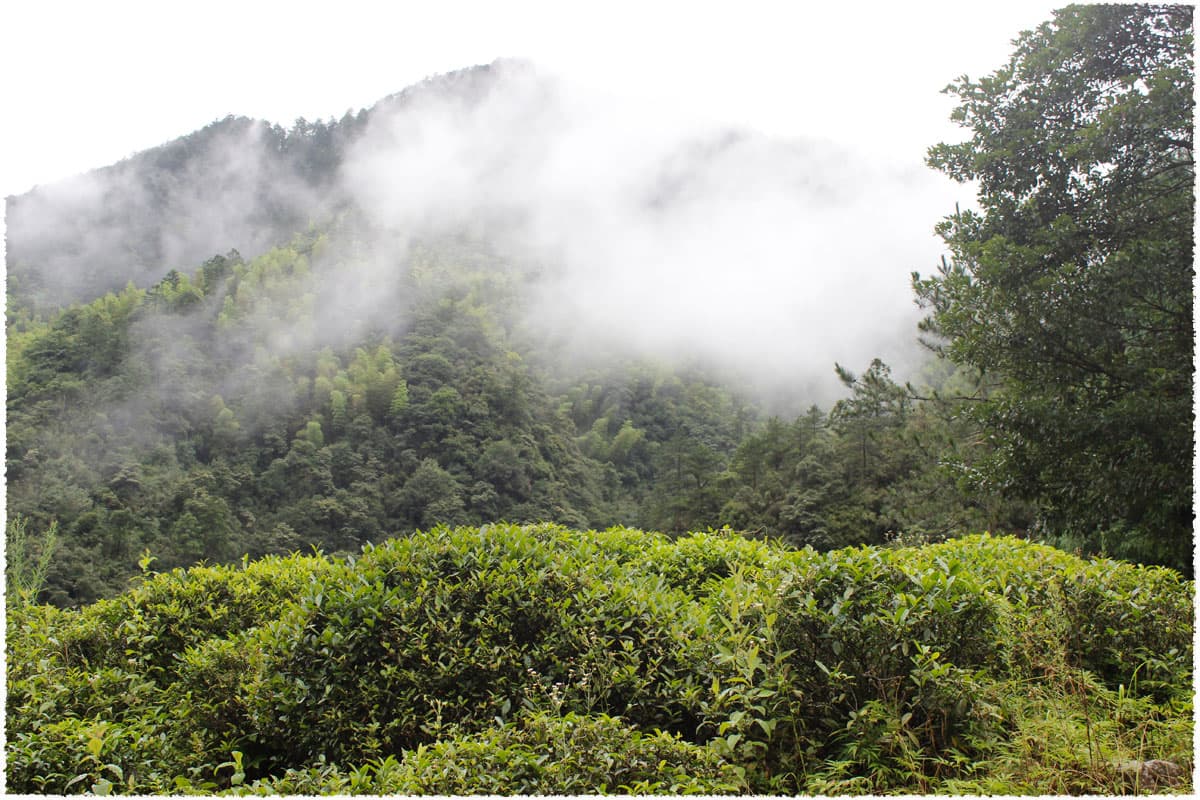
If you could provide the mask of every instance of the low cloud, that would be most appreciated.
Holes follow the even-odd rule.
[[[25,291],[38,302],[53,305],[87,300],[131,282],[141,286],[152,284],[173,268],[189,272],[206,259],[234,248],[251,255],[279,243],[279,219],[302,227],[323,204],[316,189],[287,169],[266,124],[242,118],[227,118],[192,134],[119,163],[10,198],[7,208],[7,262],[10,273],[35,284]]]
[[[826,401],[839,391],[833,362],[859,368],[878,355],[902,367],[916,358],[914,308],[908,275],[937,259],[931,227],[945,209],[940,181],[922,171],[899,169],[825,141],[783,141],[744,130],[696,127],[557,83],[524,64],[500,63],[498,80],[482,99],[469,103],[434,93],[374,119],[343,165],[343,186],[380,228],[401,236],[480,230],[526,260],[543,265],[529,322],[582,357],[599,347],[650,356],[695,358],[732,371],[763,389],[806,391],[805,402]]]
[[[250,120],[226,120],[140,157],[24,196],[9,206],[9,262],[34,266],[44,294],[60,302],[85,299],[131,281],[147,287],[172,268],[190,271],[212,255],[236,248],[248,257],[282,241],[280,219],[298,229],[349,201],[369,223],[355,234],[370,237],[335,247],[336,270],[314,271],[315,325],[294,331],[282,320],[258,319],[256,340],[287,353],[351,343],[362,331],[383,327],[398,333],[405,310],[403,271],[412,244],[467,233],[484,240],[527,278],[528,329],[572,363],[584,363],[613,353],[703,363],[794,406],[828,402],[843,392],[832,369],[835,361],[857,371],[880,355],[901,375],[920,358],[909,274],[934,264],[941,250],[931,230],[950,202],[945,181],[926,169],[902,167],[826,140],[782,140],[744,129],[699,124],[565,84],[522,62],[500,62],[427,82],[381,103],[336,142],[333,172],[313,179],[278,151],[278,130]]]

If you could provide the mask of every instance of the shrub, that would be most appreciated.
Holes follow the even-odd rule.
[[[957,697],[949,708],[938,704],[926,685],[929,678],[947,675],[950,666],[968,670],[983,669],[994,660],[998,649],[997,611],[961,563],[943,560],[932,565],[905,558],[905,552],[863,548],[830,553],[792,587],[782,606],[780,645],[793,652],[796,687],[803,695],[806,721],[812,722],[820,739],[845,725],[849,712],[860,708],[869,700],[878,699],[917,717],[915,724],[930,725],[931,745],[944,741],[955,718],[960,716]]]
[[[1166,568],[1135,565],[1103,558],[1084,560],[1048,546],[1031,543],[1015,538],[979,534],[916,550],[922,558],[954,557],[969,567],[985,591],[1004,600],[1011,610],[1006,646],[1010,649],[1008,667],[1027,675],[1045,674],[1067,663],[1091,671],[1113,689],[1135,685],[1162,693],[1166,686],[1190,688],[1195,615],[1193,582]]]
[[[1101,679],[1109,688],[1130,687],[1152,692],[1160,701],[1178,693],[1190,696],[1195,622],[1194,584],[1169,568],[1135,565],[1108,559],[1095,559],[1062,576],[1065,613],[1069,621],[1068,652],[1075,662]]]
[[[118,722],[70,717],[44,721],[34,731],[26,727],[8,733],[8,755],[7,790],[17,793],[62,794],[162,791],[161,774],[169,759],[165,757],[166,715],[160,708],[159,714],[147,713],[146,719]]]
[[[32,605],[9,614],[10,669],[8,679],[9,788],[27,791],[87,791],[95,781],[114,781],[115,765],[127,790],[153,791],[162,776],[185,772],[200,781],[212,779],[214,758],[238,743],[245,724],[243,683],[252,672],[249,650],[242,645],[247,631],[278,614],[288,595],[330,565],[320,558],[267,558],[244,567],[201,567],[150,576],[127,593],[72,612]],[[115,742],[110,760],[102,763],[85,745],[91,742]],[[79,775],[90,776],[65,785]]]
[[[704,533],[692,533],[671,541],[656,541],[640,549],[641,557],[663,576],[669,585],[683,590],[693,597],[701,597],[716,583],[728,578],[737,570],[759,570],[777,563],[788,550],[779,543],[750,539],[726,529]]]
[[[755,792],[797,791],[805,774],[827,759],[849,760],[866,770],[861,738],[876,735],[881,743],[911,742],[908,752],[927,758],[959,744],[964,733],[996,724],[994,713],[978,696],[974,675],[994,660],[999,649],[999,613],[993,602],[980,590],[966,566],[952,559],[923,560],[905,552],[864,547],[821,554],[801,550],[780,558],[771,569],[735,573],[712,593],[712,614],[721,624],[724,634],[717,644],[705,721],[718,738],[714,743],[731,759],[742,764]],[[903,755],[898,747],[879,747],[878,763]],[[896,728],[867,722],[895,719]]]
[[[496,795],[675,794],[734,794],[746,791],[735,771],[709,748],[691,744],[664,733],[643,733],[610,716],[555,715],[545,712],[521,713],[506,724],[452,737],[408,751],[399,758],[391,756],[370,760],[353,769],[319,761],[308,767],[289,769],[280,775],[254,781],[235,790],[239,794],[342,794]]]
[[[100,601],[79,611],[78,624],[68,636],[66,657],[80,659],[92,666],[136,664],[163,682],[170,680],[178,655],[189,647],[209,639],[222,638],[257,626],[278,616],[281,606],[334,565],[321,557],[295,555],[288,557],[271,556],[239,566],[200,566],[144,575],[139,584],[117,597]]]
[[[239,567],[202,567],[147,577],[125,595],[76,611],[18,603],[8,613],[8,789],[22,792],[355,793],[408,791],[874,793],[959,787],[1086,790],[1109,787],[1107,752],[1127,759],[1185,759],[1190,739],[1193,585],[1169,570],[1080,558],[1009,537],[974,536],[916,548],[857,548],[821,554],[709,531],[676,539],[624,529],[579,533],[550,525],[441,529],[365,549],[359,559],[272,558]]]
[[[361,558],[313,584],[293,610],[261,631],[261,645],[265,652],[261,682],[253,688],[252,710],[256,738],[283,766],[309,763],[323,754],[333,762],[359,763],[434,741],[434,732],[450,727],[476,732],[526,703],[576,711],[621,714],[629,724],[685,728],[688,711],[675,699],[686,692],[696,649],[690,642],[702,624],[686,594],[664,586],[660,576],[623,567],[581,536],[553,527],[489,526],[487,530],[441,528],[365,550]]]
[[[160,702],[156,683],[137,669],[108,666],[93,669],[72,655],[69,643],[79,625],[79,614],[46,606],[29,605],[8,609],[8,663],[6,709],[7,787],[10,791],[36,793],[79,793],[112,783],[126,784],[131,776],[148,774],[167,759],[166,731],[172,719]]]
[[[605,793],[638,794],[728,794],[744,792],[745,787],[731,767],[708,748],[685,742],[664,733],[644,733],[610,716],[582,717],[571,713],[561,717],[542,712],[520,716],[511,724],[467,736],[445,740],[409,753],[389,784],[376,787],[386,793],[457,795],[468,794],[540,794],[573,795]]]
[[[245,771],[252,775],[260,775],[266,760],[265,753],[245,736],[251,725],[248,704],[248,684],[261,668],[256,628],[219,639],[211,639],[190,647],[179,655],[174,681],[161,692],[165,703],[179,722],[169,729],[173,750],[172,772],[221,784],[225,778],[218,774],[217,763],[236,751],[241,753]]]

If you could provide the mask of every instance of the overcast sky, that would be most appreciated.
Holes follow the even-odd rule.
[[[1030,1],[975,3],[609,2],[275,2],[215,0],[193,3],[115,1],[102,3],[41,0],[7,5],[0,42],[4,92],[0,123],[0,195],[14,194],[113,161],[180,136],[232,112],[288,125],[297,118],[340,117],[433,74],[507,57],[527,58],[545,70],[599,90],[638,100],[662,112],[720,120],[775,135],[831,138],[898,163],[920,164],[926,146],[959,134],[946,119],[953,103],[938,90],[962,72],[977,77],[1001,66],[1017,33],[1048,19],[1054,4]]]

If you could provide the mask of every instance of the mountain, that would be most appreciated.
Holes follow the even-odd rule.
[[[346,208],[349,201],[339,182],[339,173],[349,145],[360,137],[373,117],[398,111],[430,95],[475,103],[494,83],[500,63],[438,76],[379,101],[375,106],[329,121],[298,119],[290,130],[261,120],[228,116],[197,131],[102,168],[7,198],[7,270],[11,293],[38,307],[53,307],[86,300],[132,283],[143,287],[159,280],[169,269],[189,269],[216,254],[234,250],[249,258],[287,243],[295,233]]]
[[[146,552],[163,568],[320,548],[338,554],[441,523],[550,522],[588,529],[627,524],[674,535],[724,525],[823,549],[895,539],[936,540],[969,529],[1025,530],[1029,509],[958,480],[971,467],[973,430],[943,404],[917,404],[874,349],[894,326],[851,257],[827,264],[809,250],[814,232],[852,207],[855,165],[830,162],[828,147],[723,129],[653,132],[573,95],[521,63],[501,62],[428,80],[334,123],[297,122],[291,130],[234,117],[102,170],[10,200],[6,459],[9,518],[33,531],[59,533],[40,596],[58,605],[77,605],[121,591]],[[971,376],[928,372],[935,386],[969,387]],[[869,368],[860,375],[834,366],[844,355]]]

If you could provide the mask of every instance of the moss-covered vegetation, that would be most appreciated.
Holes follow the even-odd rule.
[[[365,549],[356,557],[293,556],[144,575],[124,594],[75,610],[15,602],[8,612],[8,789],[21,792],[436,793],[1101,793],[1131,790],[1119,764],[1164,758],[1191,772],[1193,585],[1173,571],[1078,557],[1013,538],[977,535],[915,548],[860,547],[822,554],[718,531],[675,537],[626,529],[580,532],[553,525],[432,529]],[[1191,781],[1181,778],[1157,791],[1189,791]]]

